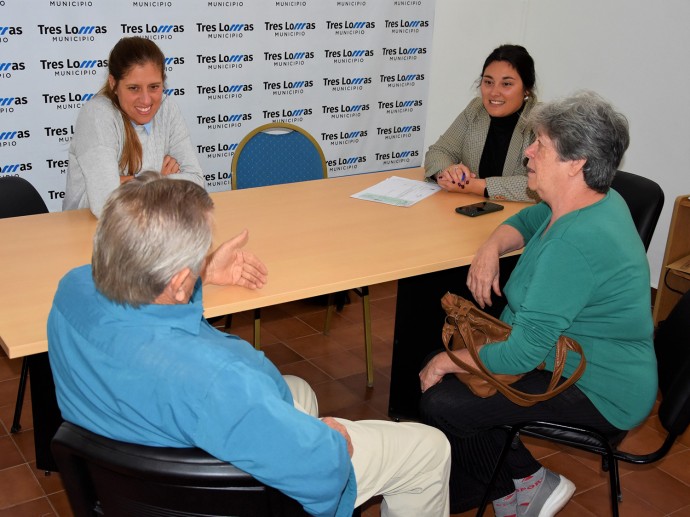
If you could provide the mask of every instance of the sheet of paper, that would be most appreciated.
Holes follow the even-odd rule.
[[[442,189],[436,183],[416,180],[392,176],[362,191],[352,195],[353,198],[406,207],[411,206],[423,199],[432,195]]]

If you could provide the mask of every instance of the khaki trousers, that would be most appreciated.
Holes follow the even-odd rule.
[[[356,507],[377,495],[382,495],[381,513],[382,517],[445,517],[449,515],[448,487],[450,468],[450,446],[444,434],[436,429],[422,424],[410,422],[402,423],[379,420],[352,421],[336,418],[346,428],[352,441],[354,453],[351,459],[354,468],[357,484]],[[294,376],[284,376],[293,396],[295,407],[318,418],[318,405],[315,394],[306,381]]]

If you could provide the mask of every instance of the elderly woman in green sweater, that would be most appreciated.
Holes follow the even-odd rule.
[[[514,327],[508,340],[483,346],[479,356],[491,372],[506,374],[526,373],[514,386],[532,393],[545,391],[554,362],[555,343],[562,333],[581,343],[588,366],[577,383],[558,396],[529,408],[517,406],[499,394],[484,399],[474,396],[452,373],[459,370],[444,352],[433,357],[420,372],[422,395],[421,408],[422,420],[445,431],[454,453],[451,477],[451,512],[464,511],[478,504],[504,440],[504,433],[493,426],[539,419],[588,425],[612,436],[635,427],[647,417],[657,394],[656,361],[652,343],[653,327],[649,301],[650,283],[646,253],[624,200],[610,186],[629,141],[627,119],[594,93],[584,92],[571,98],[536,107],[530,115],[537,139],[526,151],[529,188],[537,192],[543,201],[525,209],[498,227],[478,252],[470,267],[468,285],[480,307],[491,303],[491,292],[499,296],[498,265],[500,255],[522,248],[523,253],[504,290],[508,303],[500,318]],[[553,515],[567,503],[576,487],[567,478],[542,467],[521,443],[509,455],[493,496],[496,517],[509,515],[546,517]],[[569,354],[564,378],[573,373],[578,354]],[[461,350],[456,353],[469,363],[473,362]],[[545,361],[545,370],[535,369]]]

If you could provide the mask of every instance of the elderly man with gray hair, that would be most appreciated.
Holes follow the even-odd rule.
[[[422,424],[379,421],[351,421],[328,417],[319,419],[315,394],[303,379],[281,375],[273,364],[247,342],[213,328],[203,317],[202,284],[239,285],[252,289],[264,286],[268,269],[257,257],[242,248],[248,240],[247,230],[209,253],[212,240],[213,202],[204,189],[188,181],[160,178],[156,173],[145,173],[114,191],[105,205],[94,239],[92,265],[71,270],[60,282],[48,322],[49,355],[62,417],[91,431],[118,440],[152,446],[200,448],[235,465],[300,502],[308,513],[319,516],[345,516],[374,495],[383,494],[382,514],[392,516],[448,516],[449,445],[442,432]]]

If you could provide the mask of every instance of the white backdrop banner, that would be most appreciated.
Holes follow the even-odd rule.
[[[210,191],[229,190],[231,182],[230,166],[233,152],[246,133],[268,122],[288,122],[306,129],[322,147],[327,160],[330,177],[417,166],[422,163],[435,0],[246,0],[242,1],[178,0],[0,0],[0,178],[10,175],[23,175],[37,187],[51,211],[60,211],[68,162],[68,148],[79,108],[99,90],[107,78],[108,52],[121,37],[137,35],[153,39],[166,54],[167,94],[174,97],[185,115]]]

